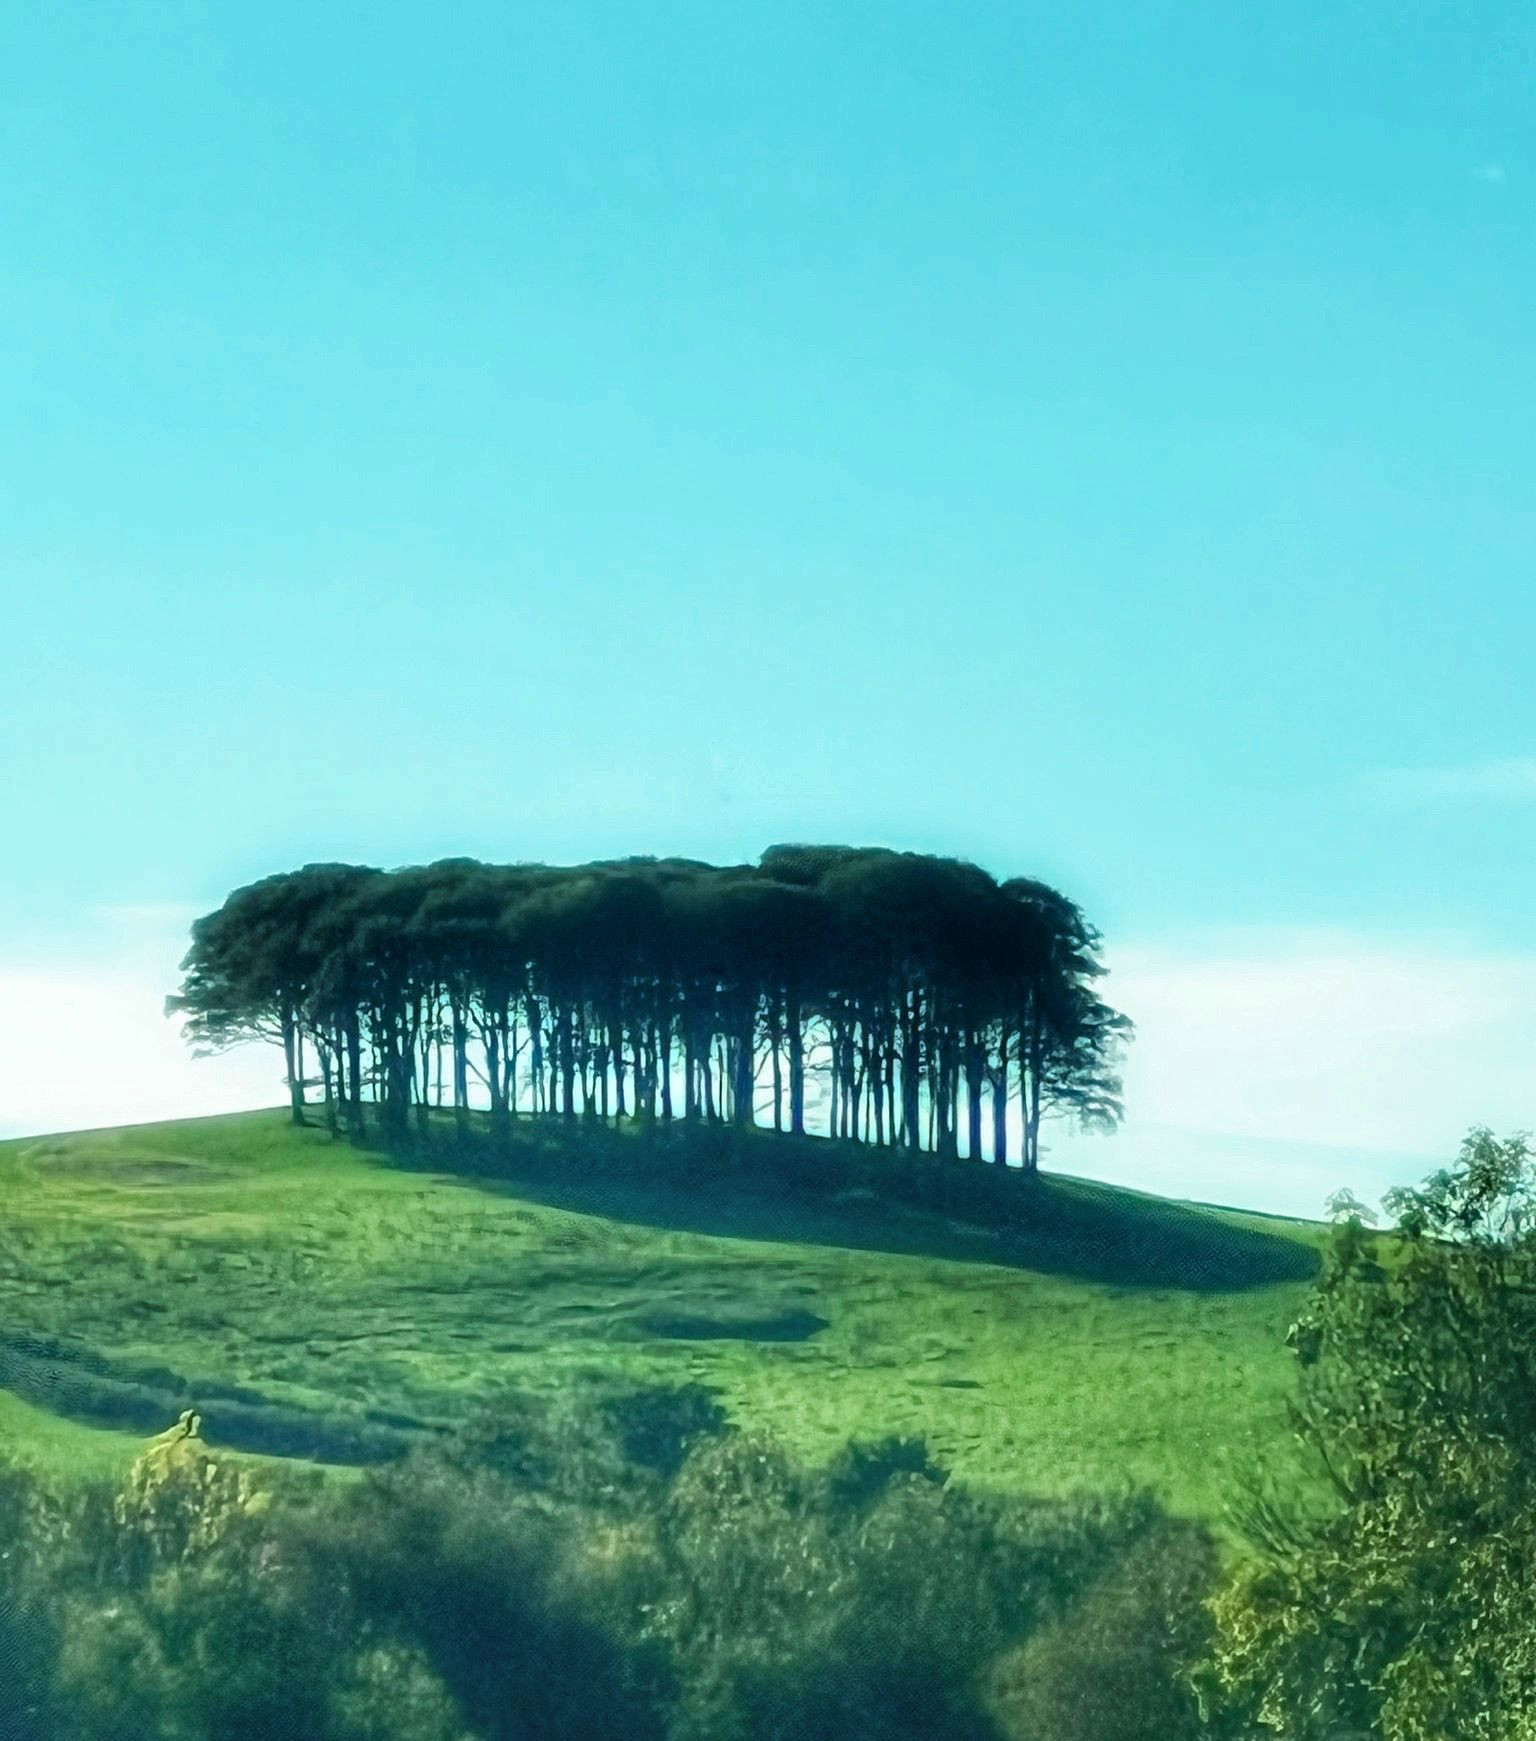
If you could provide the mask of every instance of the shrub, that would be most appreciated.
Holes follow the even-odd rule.
[[[595,1524],[584,1533],[566,1512],[489,1468],[463,1469],[424,1456],[368,1478],[307,1524],[310,1554],[341,1572],[358,1625],[417,1654],[440,1679],[473,1732],[487,1741],[593,1741],[619,1734],[641,1741],[662,1734],[660,1716],[669,1688],[664,1666],[652,1651],[626,1645],[637,1629],[629,1624],[622,1563],[607,1563],[608,1533]]]
[[[619,1448],[627,1462],[665,1478],[673,1477],[694,1445],[726,1431],[726,1415],[712,1391],[704,1385],[693,1383],[680,1386],[650,1385],[619,1392],[606,1397],[600,1406],[602,1416],[617,1438]]]
[[[302,1575],[268,1516],[273,1496],[242,1469],[211,1455],[189,1410],[177,1427],[149,1444],[106,1509],[101,1491],[88,1491],[67,1505],[51,1574],[64,1620],[54,1693],[63,1733],[80,1741],[123,1741],[152,1734],[195,1741],[262,1741],[300,1734],[321,1741],[340,1735],[330,1721],[330,1698],[346,1643],[326,1606],[310,1601]]]
[[[852,1441],[835,1454],[828,1468],[829,1491],[833,1501],[855,1507],[864,1506],[883,1492],[895,1476],[909,1475],[942,1485],[948,1473],[930,1457],[926,1444],[921,1438],[890,1436],[876,1441]]]
[[[1183,1671],[1198,1661],[1208,1644],[1210,1626],[1203,1604],[1216,1576],[1215,1554],[1203,1533],[1160,1519],[1142,1532],[1091,1586],[1058,1617],[999,1659],[993,1673],[990,1703],[1003,1736],[1012,1741],[1182,1741],[1202,1730],[1196,1703]]]
[[[872,1741],[969,1741],[998,1731],[987,1700],[989,1670],[1000,1655],[1018,1647],[1156,1527],[1160,1515],[1146,1498],[1058,1505],[984,1495],[950,1481],[919,1440],[850,1447],[822,1472],[798,1467],[766,1440],[743,1434],[707,1443],[685,1462],[658,1516],[654,1539],[661,1566],[651,1623],[669,1642],[685,1694],[676,1735],[683,1738],[827,1736],[856,1732]],[[1170,1686],[1179,1663],[1171,1658],[1160,1665]],[[1112,1656],[1115,1643],[1106,1636],[1100,1655]]]
[[[1383,1200],[1398,1225],[1389,1235],[1370,1234],[1347,1204],[1305,1314],[1288,1337],[1298,1365],[1292,1423],[1303,1460],[1269,1491],[1256,1487],[1241,1514],[1250,1550],[1213,1601],[1215,1635],[1202,1686],[1211,1705],[1298,1741],[1370,1734],[1386,1741],[1529,1741],[1536,1716],[1536,1630],[1530,1598],[1536,1547],[1536,1159],[1527,1137],[1472,1130],[1453,1165]]]
[[[918,1439],[850,1445],[823,1469],[804,1466],[763,1435],[728,1430],[707,1391],[655,1387],[626,1398],[603,1393],[516,1404],[464,1436],[342,1485],[261,1475],[211,1454],[190,1416],[147,1448],[122,1486],[54,1500],[23,1475],[0,1471],[0,1542],[29,1627],[10,1731],[22,1741],[608,1741],[796,1741],[853,1734],[884,1741],[1176,1741],[1190,1713],[1176,1674],[1193,1638],[1211,1550],[1200,1532],[1170,1523],[1146,1497],[1048,1503],[983,1493],[951,1480]]]

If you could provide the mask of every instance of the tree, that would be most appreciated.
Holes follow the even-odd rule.
[[[1098,935],[1063,894],[1028,878],[1003,883],[963,860],[879,848],[775,846],[753,866],[636,858],[565,867],[452,859],[385,872],[351,865],[310,865],[236,890],[218,911],[197,921],[171,1012],[185,1016],[188,1039],[203,1050],[261,1037],[282,1045],[293,1120],[306,1120],[308,1055],[317,1061],[327,1124],[361,1138],[368,1104],[391,1141],[429,1130],[433,1109],[450,1104],[462,1133],[473,1105],[488,1110],[493,1133],[505,1140],[523,1103],[534,1112],[672,1120],[680,1077],[683,1115],[751,1127],[766,1113],[776,1129],[806,1134],[820,1074],[828,1136],[960,1159],[986,1159],[985,1100],[991,1100],[991,1161],[1007,1163],[1010,1119],[1016,1113],[1026,1170],[1038,1167],[1040,1118],[1051,1110],[1107,1127],[1120,1118],[1117,1052],[1131,1025],[1098,997]]]
[[[166,1014],[185,1016],[184,1033],[196,1051],[213,1052],[253,1040],[274,1040],[282,1046],[293,1123],[304,1124],[305,1091],[302,1042],[305,1006],[324,961],[312,927],[324,910],[352,895],[380,873],[348,864],[312,864],[293,872],[281,873],[234,891],[221,908],[193,923],[191,947],[181,966],[185,976],[181,991],[166,1000]]]
[[[1532,1604],[1536,1535],[1536,1171],[1524,1134],[1499,1139],[1482,1127],[1469,1134],[1454,1165],[1385,1200],[1396,1231],[1375,1236],[1349,1208],[1334,1233],[1309,1309],[1289,1336],[1301,1370],[1293,1420],[1310,1485],[1254,1490],[1241,1510],[1252,1551],[1214,1604],[1218,1640],[1203,1679],[1208,1698],[1295,1741],[1356,1734],[1391,1741],[1526,1741],[1536,1730],[1536,1611]]]

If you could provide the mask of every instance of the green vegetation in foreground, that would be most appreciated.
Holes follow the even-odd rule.
[[[0,1143],[0,1185],[7,1211],[0,1235],[0,1428],[23,1454],[74,1472],[126,1467],[137,1441],[195,1399],[211,1441],[346,1464],[388,1456],[421,1432],[458,1425],[510,1391],[548,1393],[572,1382],[707,1384],[739,1423],[767,1429],[796,1454],[822,1460],[851,1438],[918,1434],[962,1478],[1049,1495],[1143,1483],[1179,1513],[1215,1516],[1237,1470],[1277,1437],[1293,1372],[1282,1338],[1301,1306],[1323,1230],[1057,1178],[1035,1183],[1025,1227],[1002,1236],[855,1193],[759,1188],[678,1174],[689,1136],[669,1137],[665,1175],[646,1163],[659,1137],[524,1124],[506,1177],[411,1169],[268,1112]],[[796,1140],[757,1132],[737,1141],[775,1161]],[[835,1146],[804,1138],[827,1161]]]

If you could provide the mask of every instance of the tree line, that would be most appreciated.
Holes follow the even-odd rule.
[[[193,926],[180,989],[166,1004],[201,1052],[258,1039],[281,1045],[294,1122],[318,1106],[332,1129],[402,1138],[441,1108],[465,1123],[478,1108],[505,1137],[516,1113],[770,1125],[775,1129],[1038,1168],[1042,1116],[1055,1111],[1108,1127],[1121,1116],[1120,1050],[1132,1024],[1098,996],[1100,935],[1068,897],[1034,878],[997,879],[969,862],[879,848],[779,845],[751,865],[718,866],[687,859],[635,858],[567,866],[454,859],[389,871],[353,864],[312,864],[243,886]]]

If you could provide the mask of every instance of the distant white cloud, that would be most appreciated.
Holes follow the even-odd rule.
[[[1511,801],[1536,800],[1536,756],[1525,756],[1437,768],[1408,768],[1381,770],[1367,777],[1366,788],[1377,797],[1398,800],[1476,799]]]
[[[1474,173],[1476,178],[1490,185],[1503,185],[1506,179],[1506,172],[1503,164],[1495,161],[1489,161],[1479,166]]]
[[[1441,1153],[1471,1122],[1516,1123],[1536,1115],[1536,957],[1394,943],[1341,933],[1272,931],[1212,953],[1195,946],[1128,951],[1116,980],[1148,1043],[1130,1081],[1147,1120],[1235,1134],[1393,1152]]]
[[[1536,1127],[1536,958],[1366,938],[1351,933],[1278,929],[1116,951],[1110,956],[1109,999],[1136,1019],[1139,1033],[1126,1059],[1127,1124],[1109,1140],[1059,1133],[1053,1152],[1056,1164],[1161,1190],[1315,1215],[1327,1190],[1344,1183],[1370,1195],[1450,1159],[1470,1125],[1484,1122],[1502,1130]]]
[[[1151,1124],[1132,1116],[1125,1128],[1111,1137],[1062,1131],[1045,1145],[1044,1163],[1049,1169],[1188,1200],[1314,1220],[1320,1218],[1331,1193],[1346,1185],[1373,1207],[1391,1186],[1417,1181],[1450,1155],[1367,1153],[1336,1146],[1236,1136]]]
[[[7,1064],[0,1090],[0,1137],[149,1121],[271,1105],[282,1099],[281,1061],[261,1048],[243,1048],[216,1059],[191,1059],[175,1022],[162,1017],[165,987],[152,977],[113,970],[54,973],[0,969],[0,1052]]]
[[[61,966],[49,965],[35,945],[0,964],[0,1137],[157,1120],[276,1104],[283,1096],[281,1061],[263,1048],[246,1047],[214,1059],[192,1059],[181,1037],[178,1023],[163,1016],[164,998],[177,985],[177,965],[186,948],[186,924],[196,909],[175,903],[95,908]]]

